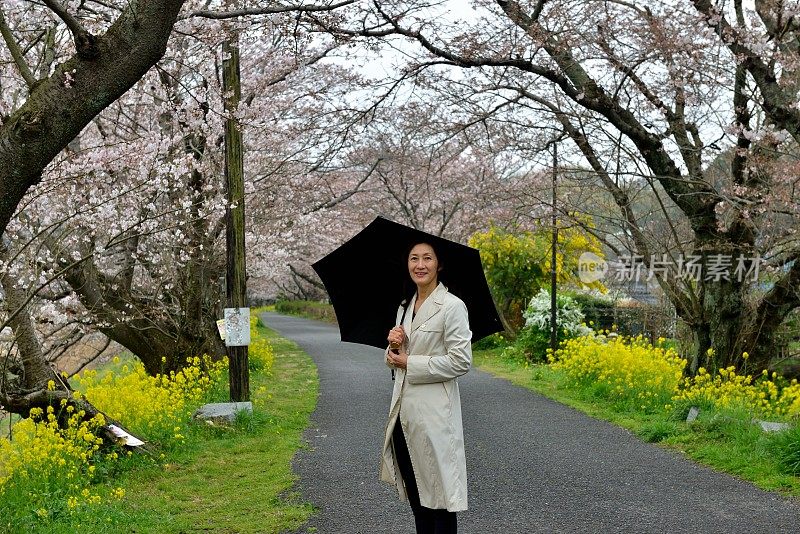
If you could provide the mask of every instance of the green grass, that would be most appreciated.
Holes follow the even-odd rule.
[[[294,489],[296,478],[291,469],[291,458],[303,446],[302,433],[316,404],[318,385],[316,369],[311,359],[294,344],[259,324],[259,333],[269,338],[275,350],[275,359],[271,374],[251,373],[251,397],[254,402],[253,416],[240,417],[231,428],[201,424],[193,427],[181,449],[161,452],[153,458],[140,454],[122,461],[130,464],[107,482],[108,488],[119,487],[125,488],[125,497],[120,501],[111,500],[64,522],[49,523],[46,532],[83,532],[179,533],[190,532],[241,533],[276,533],[297,528],[307,521],[314,511],[313,506],[301,499]],[[227,397],[227,386],[217,395]]]
[[[233,431],[203,429],[207,435],[193,451],[157,469],[133,473],[125,485],[127,494],[126,504],[138,518],[125,527],[137,527],[135,532],[182,532],[193,530],[220,532],[274,532],[299,527],[307,520],[313,511],[311,504],[301,502],[292,489],[296,479],[291,470],[290,460],[301,446],[301,436],[316,403],[318,382],[313,362],[293,344],[261,326],[260,331],[272,341],[276,355],[271,377],[251,375],[251,388],[256,406],[253,417],[240,420]]]
[[[275,305],[274,310],[279,313],[317,320],[335,324],[336,318],[332,305],[323,302],[295,300],[296,301],[278,301]]]
[[[474,350],[474,364],[481,369],[576,409],[594,418],[607,421],[629,430],[645,441],[679,451],[695,461],[752,482],[762,489],[800,496],[800,477],[792,475],[775,452],[781,439],[779,435],[762,432],[747,414],[733,412],[713,413],[704,409],[692,424],[685,422],[685,413],[681,410],[646,413],[614,404],[599,397],[597,389],[569,386],[561,373],[545,365],[528,365],[501,357],[502,349]]]

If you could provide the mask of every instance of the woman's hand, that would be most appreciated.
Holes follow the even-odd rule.
[[[407,339],[404,330],[403,326],[396,326],[390,330],[387,339],[390,345],[390,348],[387,352],[387,363],[395,367],[406,369],[406,367],[408,356],[406,352]]]
[[[401,348],[406,342],[406,338],[403,326],[396,326],[390,330],[387,339],[392,349],[397,350]]]
[[[392,350],[387,351],[387,363],[395,367],[402,369],[407,369],[407,364],[408,356],[404,348],[401,346],[397,353]]]

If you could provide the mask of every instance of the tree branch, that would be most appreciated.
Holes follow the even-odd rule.
[[[756,313],[756,325],[768,325],[781,323],[788,313],[800,305],[800,264],[800,260],[795,259],[791,267],[762,298],[758,305]]]
[[[584,108],[598,113],[607,119],[634,143],[647,164],[659,180],[667,193],[673,200],[689,216],[693,229],[715,229],[715,217],[710,199],[714,198],[713,191],[701,180],[686,180],[658,137],[645,129],[637,120],[634,114],[612,99],[573,56],[571,48],[559,42],[553,34],[544,28],[524,12],[518,2],[510,0],[497,0],[500,6],[512,22],[525,31],[533,40],[542,41],[542,46],[565,75],[554,78],[544,71],[541,75],[557,84],[568,97]]]
[[[247,16],[287,13],[288,12],[316,12],[329,11],[355,3],[356,0],[345,0],[328,6],[322,5],[311,5],[293,4],[270,7],[249,8],[229,11],[198,10],[179,17],[182,19],[198,17],[221,20]]]
[[[669,124],[669,128],[677,143],[690,174],[701,177],[703,171],[700,153],[696,144],[690,142],[687,132],[690,128],[685,122],[684,112],[685,96],[679,85],[676,90],[676,111],[671,109],[654,93],[632,68],[627,65],[618,57],[605,37],[606,33],[604,28],[599,26],[599,45],[606,55],[609,62],[620,72],[632,81],[637,90],[650,102],[661,111]],[[699,135],[695,126],[693,133],[696,139]]]
[[[85,59],[94,59],[100,54],[99,49],[97,46],[96,38],[83,27],[78,20],[61,5],[58,0],[42,0],[66,25],[72,34],[78,55]]]
[[[79,366],[79,368],[72,372],[70,376],[75,376],[77,375],[90,364],[98,359],[105,351],[111,344],[112,340],[106,336],[106,341],[102,348],[96,349],[96,354],[92,357],[88,359]]]
[[[79,53],[59,64],[48,78],[39,82],[37,89],[20,108],[16,110],[0,128],[0,233],[4,230],[28,189],[40,181],[45,168],[80,132],[97,114],[116,100],[138,81],[163,55],[178,13],[185,0],[154,1],[129,3],[105,34],[97,38],[97,45],[104,53],[89,62]]]
[[[298,270],[295,266],[289,264],[290,270],[295,277],[301,279],[309,284],[314,287],[324,291],[325,289],[324,285],[318,281],[309,276],[304,274]],[[297,283],[298,287],[301,286]]]
[[[306,215],[316,212],[323,209],[329,209],[343,202],[357,193],[358,193],[361,187],[372,175],[382,160],[384,158],[377,158],[365,175],[352,189],[336,197],[318,205],[305,212]]]
[[[733,55],[742,59],[742,63],[753,77],[763,97],[762,106],[767,115],[779,129],[786,129],[796,141],[800,142],[800,111],[795,106],[796,101],[795,93],[785,90],[778,82],[777,77],[772,66],[764,63],[760,55],[738,41],[738,32],[728,21],[712,4],[711,0],[692,0],[696,9],[707,18],[709,26],[714,30]]]
[[[545,4],[547,0],[538,0],[538,1],[531,16],[532,20],[534,21],[538,21],[543,10]]]
[[[595,173],[612,196],[615,202],[622,213],[627,226],[630,231],[639,254],[641,254],[645,263],[649,264],[652,260],[650,248],[645,235],[639,225],[633,210],[633,204],[626,191],[619,187],[606,171],[585,133],[574,125],[563,111],[553,104],[521,88],[516,88],[524,96],[543,105],[552,111],[568,135],[579,148]],[[691,313],[693,300],[664,278],[658,276],[657,281],[681,314],[687,317]]]
[[[10,28],[5,19],[2,9],[0,7],[0,32],[22,77],[29,88],[32,89],[37,80],[24,58],[23,53],[15,39]]]
[[[27,417],[33,408],[45,409],[49,406],[59,408],[62,402],[75,407],[76,411],[83,411],[85,420],[90,420],[101,414],[106,424],[97,430],[106,443],[118,443],[119,439],[114,434],[109,427],[110,423],[133,435],[122,424],[109,416],[84,399],[75,400],[70,388],[65,382],[61,381],[63,389],[49,390],[42,390],[11,392],[0,391],[0,403],[6,411]],[[144,445],[144,451],[150,453],[149,449]]]

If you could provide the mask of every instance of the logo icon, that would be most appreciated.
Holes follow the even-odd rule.
[[[578,276],[582,283],[589,284],[603,279],[608,269],[608,264],[603,258],[591,252],[585,252],[579,257],[578,264]]]

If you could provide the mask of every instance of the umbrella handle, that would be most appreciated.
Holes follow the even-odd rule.
[[[391,341],[390,346],[390,350],[395,353],[399,353],[399,350],[401,346],[400,344]],[[402,316],[398,324],[401,325],[404,323],[404,319],[406,315],[407,308],[403,306],[406,301],[404,300],[401,304],[403,307],[403,311]],[[391,378],[393,382],[395,379],[395,370],[394,367],[391,371]]]
[[[401,345],[395,342],[391,342],[390,345],[390,351],[398,355],[400,346]],[[395,370],[391,368],[391,378],[394,382],[395,378]]]

